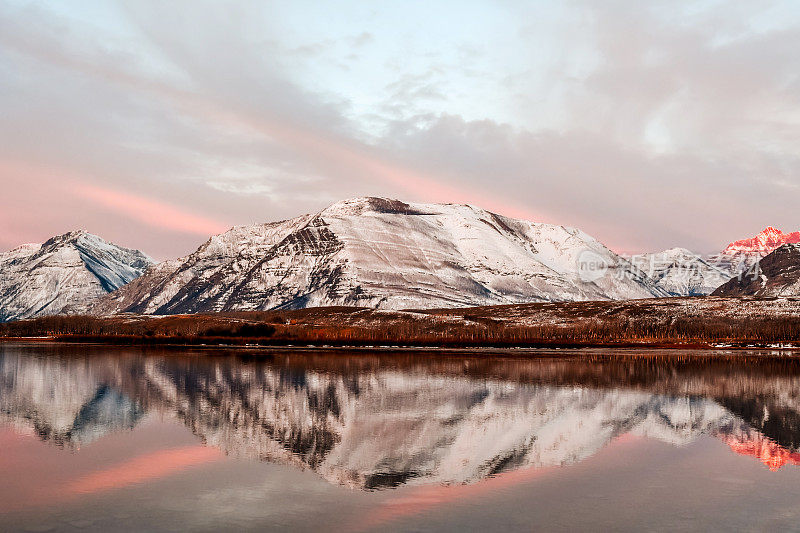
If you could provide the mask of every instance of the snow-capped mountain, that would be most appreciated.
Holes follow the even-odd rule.
[[[673,248],[661,252],[636,255],[631,258],[632,263],[656,282],[656,286],[665,291],[672,296],[696,296],[707,295],[731,278],[731,274],[725,267],[708,262],[699,255],[684,248]]]
[[[800,243],[800,232],[786,233],[772,227],[768,227],[754,237],[731,242],[721,253],[703,259],[700,255],[683,248],[674,248],[660,252],[631,256],[631,262],[654,281],[657,287],[665,291],[672,296],[697,296],[710,294],[725,283],[742,273],[750,271],[763,258],[784,244]]]
[[[72,312],[85,311],[98,298],[122,286],[141,275],[154,262],[142,252],[119,247],[84,231],[74,231],[50,239],[42,244],[26,244],[7,252],[0,253],[0,322],[38,316],[62,313],[69,308]]]
[[[759,261],[755,267],[750,270],[739,275],[717,289],[713,294],[717,296],[742,296],[775,297],[800,296],[800,244],[784,244]]]
[[[800,231],[789,233],[784,233],[780,230],[770,226],[754,237],[740,240],[730,243],[714,260],[719,266],[727,269],[733,275],[749,270],[762,258],[766,256],[782,245],[800,243]]]
[[[122,311],[163,314],[232,310],[256,310],[333,305],[349,305],[384,308],[451,307],[542,301],[642,298],[668,295],[633,266],[581,230],[512,219],[467,205],[437,204],[410,204],[382,198],[360,198],[337,203],[319,213],[280,222],[235,228],[213,237],[188,257],[162,264],[104,300],[96,312],[107,313]],[[601,275],[584,276],[581,264],[587,260],[602,267]]]

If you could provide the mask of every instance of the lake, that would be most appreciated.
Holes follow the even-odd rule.
[[[484,352],[198,349],[80,346],[0,343],[0,530],[57,531],[217,531],[223,529],[294,531],[591,530],[800,530],[800,360],[789,353],[668,350],[573,350],[502,353]]]

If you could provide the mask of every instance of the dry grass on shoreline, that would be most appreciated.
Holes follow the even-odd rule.
[[[449,346],[684,346],[699,346],[715,344],[746,345],[788,344],[800,342],[800,302],[794,299],[739,299],[707,297],[605,302],[546,303],[444,310],[390,311],[353,308],[317,308],[287,311],[225,312],[221,313],[156,317],[136,315],[123,315],[107,317],[77,316],[54,316],[0,324],[0,337],[55,337],[60,339],[135,344],[286,344]]]

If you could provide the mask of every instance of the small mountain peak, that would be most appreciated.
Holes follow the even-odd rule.
[[[349,215],[358,215],[368,212],[372,212],[386,214],[400,214],[407,215],[424,214],[422,210],[417,209],[412,205],[396,199],[381,197],[357,197],[338,202],[333,204],[322,212],[326,214]]]
[[[722,440],[737,454],[755,457],[772,471],[776,471],[786,464],[800,464],[800,454],[790,450],[761,435],[744,435],[727,435],[722,437]]]
[[[686,248],[680,247],[674,247],[663,251],[662,254],[672,256],[696,256],[697,254]]]
[[[80,238],[89,235],[87,231],[82,229],[78,229],[67,232],[63,234],[54,236],[44,242],[42,246],[46,247],[50,246],[76,242]]]
[[[772,226],[768,226],[754,237],[740,240],[730,243],[722,253],[728,255],[737,253],[766,255],[782,245],[796,243],[800,242],[800,232],[786,233]]]
[[[767,226],[764,230],[762,230],[761,234],[783,234],[783,232],[782,231],[771,226]]]
[[[6,297],[0,306],[0,322],[67,312],[85,312],[100,297],[128,283],[142,274],[152,264],[152,260],[140,251],[123,248],[108,242],[82,229],[78,229],[52,237],[40,245],[30,244],[5,253],[0,253],[0,270],[3,274],[0,283],[0,293]]]

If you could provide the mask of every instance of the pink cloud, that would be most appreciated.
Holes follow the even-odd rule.
[[[11,479],[18,479],[15,484],[0,484],[1,507],[5,511],[16,511],[38,507],[52,506],[64,502],[74,501],[84,497],[168,478],[194,468],[198,468],[222,460],[226,457],[217,448],[193,444],[144,452],[134,457],[119,459],[108,465],[99,465],[107,460],[89,457],[85,452],[64,457],[64,451],[41,442],[35,435],[18,433],[13,427],[0,430],[0,448],[4,453],[0,455],[0,470]]]
[[[154,79],[148,79],[103,61],[91,62],[79,56],[72,56],[62,51],[24,40],[5,38],[6,43],[17,49],[47,62],[78,71],[105,81],[134,89],[170,103],[184,112],[219,126],[249,131],[314,158],[321,159],[323,168],[358,176],[362,182],[377,181],[404,191],[415,198],[426,201],[470,203],[508,216],[537,221],[547,221],[555,218],[532,210],[484,188],[451,183],[446,177],[412,168],[391,160],[364,143],[323,133],[269,114],[264,110],[257,114],[248,110],[238,109],[215,98],[177,88]],[[106,203],[112,208],[127,207],[133,215],[133,208],[126,199],[113,197],[109,194],[93,191],[86,194],[96,201]],[[173,216],[167,222],[180,227],[198,227],[183,216]],[[136,201],[136,219],[147,223],[153,219],[149,216],[143,219],[137,214],[149,210],[142,202]],[[218,228],[206,234],[222,231]]]
[[[187,446],[180,448],[161,450],[143,455],[124,462],[104,470],[98,471],[70,482],[59,491],[66,495],[74,495],[91,494],[121,488],[135,484],[167,477],[179,473],[187,468],[200,465],[219,460],[224,457],[218,449],[204,446]]]
[[[12,248],[26,242],[39,242],[56,234],[80,228],[96,231],[105,238],[119,237],[126,241],[134,233],[124,230],[125,226],[149,226],[174,242],[195,242],[197,236],[205,237],[227,230],[232,225],[207,215],[200,215],[180,206],[155,198],[90,183],[93,177],[83,172],[39,162],[0,159],[0,177],[4,185],[4,194],[0,196],[0,220],[3,230],[0,240],[0,249]]]
[[[323,135],[311,129],[289,123],[276,117],[260,118],[254,115],[223,107],[213,100],[194,95],[181,98],[178,103],[186,107],[191,102],[189,109],[197,115],[222,125],[243,128],[301,152],[322,158],[328,167],[338,169],[344,168],[360,174],[362,180],[376,180],[406,191],[414,197],[428,201],[469,203],[508,216],[535,221],[544,221],[552,218],[493,194],[482,188],[472,187],[462,184],[454,185],[445,177],[417,170],[387,159],[367,145],[354,141],[348,141],[329,135]],[[172,99],[174,94],[163,89],[157,94]]]
[[[400,497],[389,499],[374,510],[363,517],[363,521],[353,525],[352,529],[358,531],[374,529],[379,529],[388,523],[428,512],[455,504],[469,505],[469,501],[523,484],[541,476],[545,476],[557,471],[558,467],[532,467],[530,468],[503,473],[473,484],[453,485],[424,485],[413,488]]]
[[[197,215],[163,202],[135,194],[89,185],[79,185],[73,189],[74,194],[92,201],[97,205],[153,227],[207,236],[220,233],[226,230],[231,226],[208,217]]]

